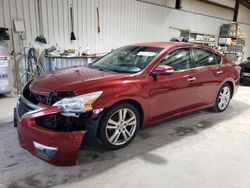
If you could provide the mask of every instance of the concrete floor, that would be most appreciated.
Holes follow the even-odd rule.
[[[54,186],[63,187],[100,187],[104,188],[131,187],[138,187],[145,188],[149,187],[188,188],[248,188],[250,184],[250,91],[250,87],[240,86],[237,96],[232,100],[228,109],[223,113],[218,114],[204,111],[197,112],[141,131],[132,144],[122,150],[112,151],[107,151],[101,147],[97,146],[90,148],[86,148],[79,153],[79,164],[71,167],[56,167],[48,164],[38,159],[19,147],[16,132],[11,122],[0,125],[0,187],[50,187]]]

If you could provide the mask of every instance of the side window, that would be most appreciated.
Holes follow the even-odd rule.
[[[191,61],[190,52],[189,48],[184,48],[180,49],[177,49],[172,51],[165,56],[160,62],[161,65],[169,65],[173,67],[175,71],[187,69],[191,68]]]
[[[195,67],[197,67],[213,65],[217,64],[217,60],[215,58],[214,54],[211,52],[207,50],[203,49],[194,48],[193,50],[194,56],[194,61]]]

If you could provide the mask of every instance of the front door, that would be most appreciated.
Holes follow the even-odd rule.
[[[189,110],[194,107],[195,103],[195,84],[196,77],[195,73],[192,69],[193,67],[190,54],[190,48],[180,48],[171,51],[158,63],[172,66],[175,71],[172,75],[159,75],[155,78],[151,77],[148,77],[147,89],[149,93],[149,117],[151,121],[152,121],[183,112]]]

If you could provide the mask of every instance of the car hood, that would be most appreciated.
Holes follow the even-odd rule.
[[[76,67],[63,69],[55,71],[49,74],[43,76],[32,82],[30,86],[30,91],[37,93],[46,94],[50,91],[73,91],[77,94],[81,94],[87,91],[98,89],[103,86],[108,84],[112,86],[112,83],[122,79],[126,79],[130,74],[126,74],[111,72],[106,72],[88,68],[80,66],[82,67]]]

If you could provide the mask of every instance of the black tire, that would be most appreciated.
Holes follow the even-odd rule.
[[[232,95],[232,90],[231,86],[227,83],[225,83],[220,89],[217,95],[216,102],[215,101],[215,106],[211,108],[211,111],[220,113],[221,112],[225,111],[227,108],[230,102]],[[222,108],[219,106],[220,100],[219,95],[220,97],[220,94],[224,88],[228,88],[230,92],[229,96],[229,100],[224,108]]]
[[[138,131],[140,122],[140,115],[136,107],[135,108],[132,104],[125,102],[121,103],[119,103],[115,105],[114,105],[108,109],[107,110],[103,115],[99,125],[99,134],[98,132],[99,138],[105,147],[112,150],[120,149],[128,145],[132,142],[136,135]],[[108,126],[108,121],[116,115],[117,112],[118,114],[120,109],[121,110],[124,109],[128,109],[130,114],[134,113],[136,123],[137,124],[133,126],[133,134],[131,134],[131,137],[124,143],[119,145],[115,145],[110,142],[108,138],[109,134],[109,133],[107,129],[106,131],[107,124]],[[122,133],[120,132],[118,141],[122,134],[123,138],[124,137]],[[115,134],[113,133],[111,132],[111,135]],[[109,131],[112,131],[111,128]],[[117,131],[121,131],[123,130],[119,130]],[[113,130],[116,131],[117,129]],[[119,116],[118,118],[121,116],[117,115]]]

